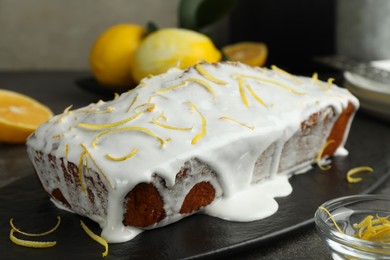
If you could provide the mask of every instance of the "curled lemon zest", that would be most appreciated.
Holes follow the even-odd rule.
[[[112,155],[108,154],[105,155],[105,157],[113,161],[124,161],[131,158],[138,152],[138,148],[134,148],[130,153],[124,156],[120,157],[113,157]]]
[[[70,105],[64,109],[63,113],[61,114],[59,118],[56,122],[57,123],[62,122],[65,116],[65,115],[69,114],[70,109],[74,106],[72,105],[74,104]]]
[[[108,175],[104,174],[103,170],[99,167],[95,160],[87,148],[84,144],[81,144],[82,147],[86,153],[93,163],[98,170],[99,172],[104,178],[112,189],[114,189],[114,188],[111,182],[107,176]],[[88,166],[87,169],[89,168]]]
[[[389,216],[382,217],[376,216],[368,215],[360,223],[356,223],[352,225],[356,230],[355,237],[373,242],[390,243],[390,225]]]
[[[152,124],[153,122],[154,124],[163,128],[170,129],[170,130],[187,131],[192,130],[193,127],[177,127],[164,124],[157,121],[157,119],[153,118],[152,120]]]
[[[165,143],[163,139],[159,137],[150,130],[146,128],[137,126],[128,126],[130,127],[126,127],[109,130],[101,133],[95,137],[92,143],[92,146],[95,147],[97,143],[98,140],[102,137],[106,135],[119,132],[130,131],[137,131],[145,133],[155,138],[160,142],[161,146],[162,147],[163,147]]]
[[[316,161],[317,164],[320,169],[326,171],[324,170],[329,170],[331,167],[331,165],[325,165],[325,166],[321,164],[321,160],[324,150],[325,152],[326,147],[330,145],[330,144],[335,142],[334,140],[330,140],[323,144],[321,148],[317,154]]]
[[[213,96],[215,96],[215,92],[213,88],[212,88],[210,84],[209,84],[205,81],[200,79],[194,78],[189,78],[185,81],[193,82],[197,83],[203,86],[211,93],[212,93]]]
[[[325,207],[321,206],[318,208],[326,212],[334,224],[336,228],[339,232],[344,234],[344,233],[338,225],[335,220],[333,216]]]
[[[119,96],[119,95],[116,91],[114,94],[114,100],[116,100]]]
[[[138,92],[134,97],[127,110],[126,109],[126,113],[130,111],[131,107],[133,106],[136,101],[138,97]]]
[[[165,92],[170,91],[183,86],[187,84],[187,81],[184,81],[180,83],[172,86],[170,87],[168,87],[156,90],[155,92]]]
[[[328,83],[327,88],[328,89],[330,89],[332,87],[333,83],[335,80],[334,78],[328,78],[327,83]]]
[[[34,237],[43,236],[47,235],[55,231],[59,226],[61,222],[61,220],[60,216],[57,216],[58,222],[57,220],[57,224],[54,227],[47,231],[42,233],[30,233],[24,232],[15,227],[13,223],[13,218],[10,219],[10,225],[12,229],[18,233],[22,234],[26,236],[30,236]]]
[[[198,63],[195,67],[198,72],[204,77],[209,80],[217,84],[224,85],[225,85],[228,83],[224,81],[216,78],[209,73],[199,64]]]
[[[167,120],[167,118],[164,112],[162,112],[161,115],[156,118],[156,120],[159,120],[160,118],[165,121]]]
[[[97,235],[90,230],[83,221],[80,220],[80,222],[81,226],[88,236],[89,236],[94,240],[100,244],[105,247],[105,251],[102,254],[103,258],[104,257],[108,255],[108,245],[107,241],[102,238],[102,237]]]
[[[314,72],[312,76],[312,79],[311,79],[314,84],[318,79],[318,73],[316,72]]]
[[[33,241],[20,239],[15,237],[14,234],[15,230],[11,228],[9,237],[12,242],[18,245],[26,247],[35,248],[46,248],[53,247],[58,243],[55,241],[49,241],[45,242],[37,241]]]
[[[255,99],[257,101],[261,104],[267,107],[267,106],[263,100],[259,97],[256,94],[252,88],[247,84],[246,83],[246,88],[247,88],[249,92]]]
[[[68,114],[73,106],[73,104],[70,105],[64,109],[63,114]]]
[[[84,160],[85,160],[84,158],[86,154],[86,151],[83,151],[80,155],[80,157],[78,165],[78,176],[80,181],[81,187],[82,192],[85,192],[85,187],[83,175],[83,170]]]
[[[234,122],[248,128],[252,130],[256,129],[255,128],[254,126],[251,126],[247,124],[234,119],[230,117],[224,116],[222,116],[218,119],[221,119]]]
[[[304,84],[301,80],[292,74],[282,69],[281,69],[274,65],[272,65],[271,68],[273,70],[288,77],[298,84]]]
[[[332,86],[334,80],[333,78],[329,78],[328,80],[328,84],[326,85],[325,85],[320,81],[318,79],[318,73],[313,73],[312,78],[312,82],[321,88],[325,90],[329,90]]]
[[[180,87],[187,86],[188,84],[186,83],[190,82],[194,82],[199,84],[203,86],[214,96],[215,96],[215,92],[213,88],[206,82],[200,79],[194,78],[189,78],[176,85],[169,87],[160,89],[155,91],[156,92],[164,92],[173,90]]]
[[[356,183],[362,181],[362,178],[360,177],[354,177],[352,176],[358,173],[366,171],[371,172],[373,172],[373,169],[371,167],[365,166],[360,166],[362,167],[357,167],[349,170],[347,173],[347,179],[349,183]]]
[[[236,78],[242,77],[243,78],[247,78],[262,82],[277,86],[285,89],[295,94],[300,95],[304,95],[307,93],[305,92],[300,92],[295,90],[289,86],[282,83],[278,81],[270,79],[258,77],[256,76],[236,74],[232,76]]]
[[[238,81],[239,90],[242,101],[245,105],[245,106],[249,107],[249,103],[246,96],[244,89],[244,82],[242,78],[240,77],[239,76]]]
[[[146,109],[140,112],[148,111],[146,112],[152,112],[155,108],[156,105],[154,103],[150,103],[148,102],[146,103],[140,104],[140,105],[134,108],[134,110],[136,110],[142,107],[146,107]]]
[[[117,122],[104,124],[91,124],[81,123],[77,124],[78,127],[90,130],[99,130],[113,128],[127,123],[137,118],[143,112],[137,112],[137,113],[128,118],[122,120]]]
[[[65,158],[68,159],[69,153],[69,145],[67,144],[65,144]]]
[[[191,142],[192,144],[196,144],[206,133],[206,129],[207,123],[206,119],[199,110],[192,102],[188,102],[188,103],[197,113],[200,116],[201,120],[201,129],[199,133],[193,138]]]
[[[161,94],[155,93],[157,94],[154,94],[151,96],[150,97],[148,100],[149,104],[153,98],[160,97],[167,100],[170,98]]]

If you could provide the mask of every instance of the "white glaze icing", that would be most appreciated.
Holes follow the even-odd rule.
[[[108,190],[107,216],[103,218],[101,213],[91,214],[84,210],[87,206],[88,196],[85,191],[80,197],[80,207],[75,211],[98,222],[103,230],[101,235],[110,242],[121,242],[129,240],[140,233],[139,229],[122,226],[124,196],[137,184],[143,182],[149,183],[154,173],[164,178],[168,187],[174,185],[176,175],[185,163],[195,158],[207,165],[218,174],[218,180],[222,186],[220,198],[204,209],[204,213],[226,219],[238,221],[250,221],[263,218],[272,214],[278,209],[274,197],[287,195],[292,191],[287,179],[293,173],[309,169],[311,162],[307,162],[276,176],[283,144],[300,128],[300,123],[313,113],[330,106],[339,114],[351,101],[357,109],[359,102],[348,91],[333,85],[329,89],[326,82],[314,81],[310,78],[290,76],[279,71],[249,67],[238,63],[220,63],[218,64],[200,64],[201,68],[214,77],[226,83],[222,84],[201,73],[194,67],[188,69],[184,72],[178,69],[170,69],[167,73],[144,79],[137,88],[120,96],[116,99],[108,102],[99,101],[86,107],[68,111],[54,117],[48,122],[42,125],[28,141],[29,153],[31,157],[34,150],[53,155],[57,158],[62,158],[77,165],[83,165],[83,175],[88,175],[88,167],[100,174]],[[254,166],[257,159],[271,144],[276,144],[268,179],[258,184],[251,183]],[[137,117],[127,123],[95,130],[85,129],[92,125],[101,124],[110,124],[130,118],[140,112]],[[105,156],[121,157],[130,153],[135,148],[139,149],[132,158],[121,161],[110,160]],[[178,128],[190,128],[190,130],[174,130],[165,128],[155,124],[156,119],[160,123]],[[43,176],[50,175],[49,170],[41,170],[40,178],[46,183],[51,183]],[[98,136],[105,131],[119,129],[127,127],[128,131],[118,131]],[[174,216],[168,222],[157,223],[156,227],[178,220],[181,216]],[[350,124],[338,152],[343,151]],[[206,133],[195,142],[191,143],[203,129]],[[145,131],[129,131],[130,127],[137,130],[141,128]],[[88,153],[82,156],[85,151],[82,145],[87,149]],[[202,128],[204,116],[206,127]],[[58,176],[64,184],[63,177]],[[170,88],[179,84],[178,88]],[[240,79],[242,88],[240,93]],[[259,97],[265,104],[261,104]]]

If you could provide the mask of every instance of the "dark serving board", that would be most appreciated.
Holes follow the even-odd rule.
[[[346,147],[350,152],[349,156],[332,158],[332,168],[327,171],[322,171],[316,167],[305,174],[293,176],[290,180],[293,187],[292,195],[277,199],[280,206],[279,210],[272,216],[262,220],[246,223],[230,222],[203,215],[195,215],[166,227],[144,232],[131,241],[119,244],[109,244],[109,259],[167,259],[217,257],[255,246],[259,248],[267,242],[313,224],[313,216],[319,205],[328,200],[340,196],[372,192],[390,177],[390,126],[362,116],[358,116],[353,124],[349,140]],[[79,224],[81,217],[67,212],[56,209],[42,190],[35,177],[31,176],[0,189],[0,259],[51,259],[64,257],[68,259],[92,259],[100,257],[104,248],[87,236],[81,228]],[[44,241],[56,240],[58,243],[55,247],[41,250],[21,247],[14,244],[9,240],[9,219],[13,218],[16,226],[26,231],[40,233],[55,225],[57,215],[61,215],[62,223],[57,231],[40,239]],[[349,169],[358,166],[370,166],[374,168],[375,172],[371,174],[363,174],[364,179],[361,183],[351,184],[345,180],[345,174]],[[101,232],[94,222],[83,219],[95,232]]]

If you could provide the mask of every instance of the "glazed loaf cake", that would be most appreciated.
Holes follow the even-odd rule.
[[[358,100],[347,91],[332,84],[331,80],[322,83],[319,79],[294,76],[276,67],[266,69],[250,67],[239,63],[224,62],[213,64],[202,63],[184,70],[172,69],[163,74],[146,78],[134,89],[119,96],[108,102],[103,101],[73,110],[69,107],[61,114],[54,117],[30,136],[27,143],[28,153],[43,187],[57,206],[90,218],[99,223],[102,229],[102,236],[110,242],[121,242],[130,240],[143,230],[167,225],[193,213],[200,212],[228,220],[241,221],[252,221],[272,215],[278,207],[273,197],[288,195],[292,189],[287,180],[292,174],[308,170],[315,161],[319,151],[323,149],[322,160],[335,154],[346,154],[344,146],[354,114],[359,105]]]

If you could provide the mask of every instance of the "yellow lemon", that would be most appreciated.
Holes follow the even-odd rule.
[[[90,64],[92,72],[98,82],[104,85],[119,87],[131,87],[131,84],[134,82],[131,75],[133,56],[143,37],[144,31],[143,27],[135,24],[119,24],[111,27],[104,31],[96,40],[90,52]]]
[[[168,28],[164,29],[161,29],[147,36],[141,43],[135,53],[134,58],[134,64],[132,74],[135,80],[139,81],[150,74],[155,75],[162,73],[173,67],[177,67],[183,69],[196,64],[201,61],[214,62],[218,62],[221,58],[221,53],[214,45],[212,41],[206,36],[200,33],[186,29],[172,28]]]
[[[33,99],[29,97],[16,92],[0,89],[0,142],[13,143],[24,143],[29,135],[41,124],[50,119],[53,115],[50,109]]]
[[[266,44],[259,42],[241,42],[229,45],[222,48],[222,52],[228,59],[228,60],[241,62],[251,66],[264,66],[267,58],[268,53],[268,49]]]

